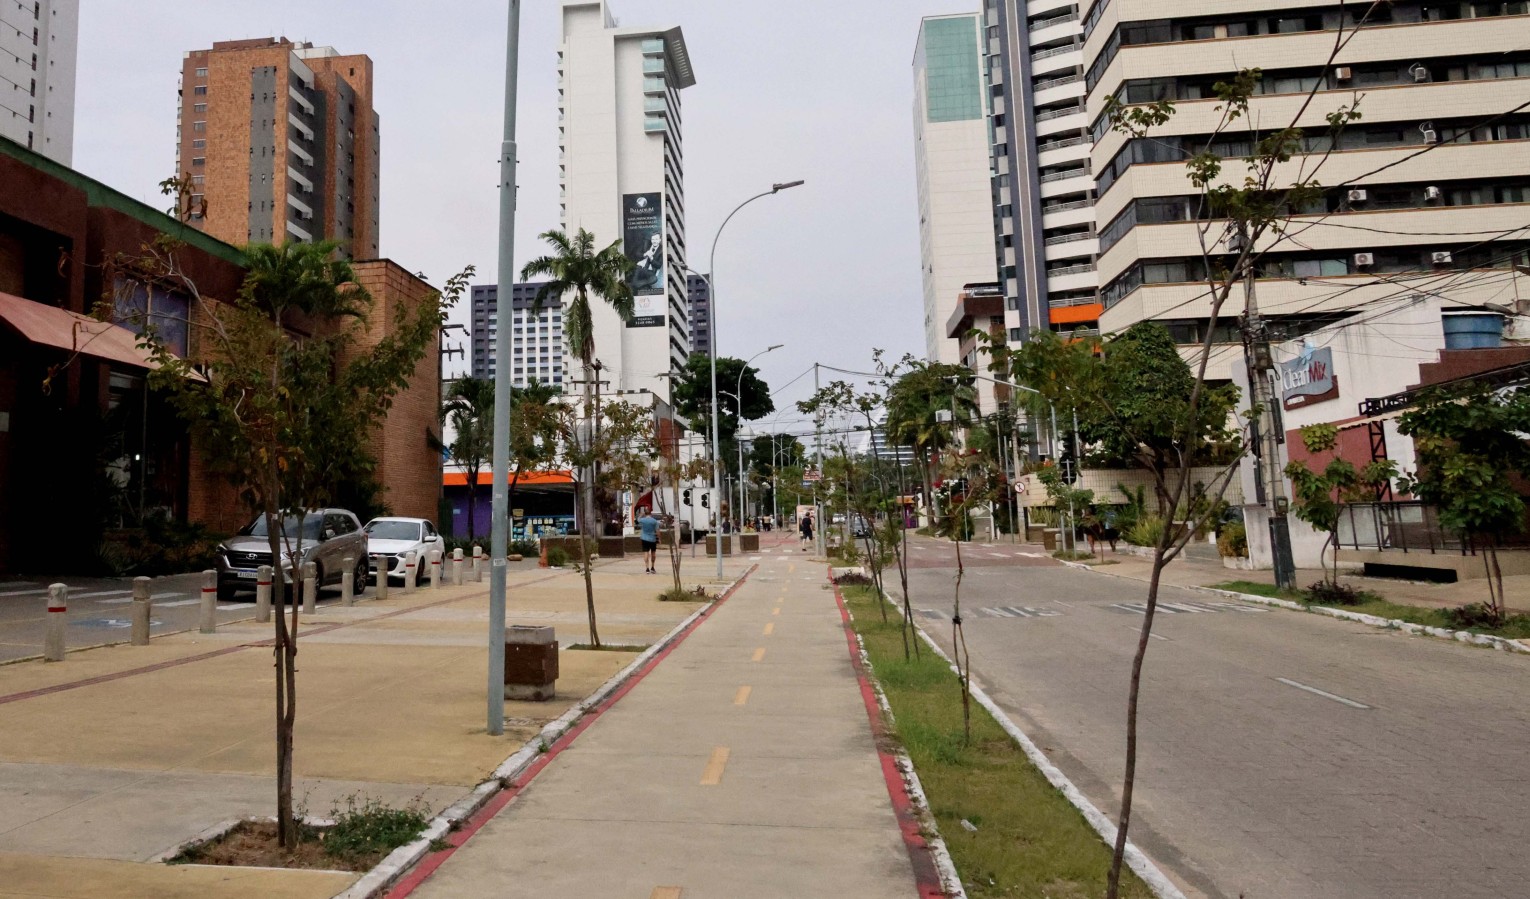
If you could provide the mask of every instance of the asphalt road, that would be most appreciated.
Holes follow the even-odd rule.
[[[1530,855],[1524,852],[1530,710],[1528,658],[1165,587],[1144,672],[1137,791],[1131,838],[1192,896],[1262,899],[1445,897],[1465,899],[1530,895]],[[1128,678],[1147,584],[1061,566],[1030,547],[964,547],[963,624],[976,678],[1075,783],[1111,818],[1118,813]],[[913,548],[909,591],[920,623],[949,650],[955,558],[950,545],[923,541]]]
[[[129,641],[132,578],[82,578],[66,577],[52,580],[41,578],[17,581],[0,581],[0,662],[40,655],[45,634],[49,583],[66,583],[70,588],[66,642],[70,649]],[[201,574],[190,574],[153,579],[151,634],[156,635],[197,628],[199,624]],[[219,602],[218,617],[221,623],[254,616],[253,593],[240,594],[249,601]],[[338,601],[338,588],[329,588],[320,592],[320,605]]]

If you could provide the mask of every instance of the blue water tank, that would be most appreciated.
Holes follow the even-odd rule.
[[[1446,350],[1501,348],[1505,320],[1501,315],[1492,313],[1471,313],[1441,316]]]

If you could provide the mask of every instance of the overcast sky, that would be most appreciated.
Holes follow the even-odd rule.
[[[922,354],[922,307],[913,158],[911,62],[920,16],[976,10],[978,0],[611,0],[611,10],[624,26],[683,26],[698,83],[683,93],[689,264],[702,270],[717,226],[734,205],[780,181],[806,179],[807,185],[751,205],[731,223],[717,250],[719,353],[745,358],[775,342],[787,345],[757,362],[771,385],[782,386],[818,361],[854,369],[868,367],[871,347]],[[477,267],[476,283],[496,283],[498,154],[502,123],[506,4],[500,0],[452,0],[438,4],[392,0],[85,0],[81,13],[75,168],[158,208],[167,205],[154,186],[174,169],[178,74],[183,53],[223,40],[282,35],[371,56],[375,65],[375,99],[382,123],[382,253],[437,285],[469,263]],[[541,250],[535,234],[558,226],[555,56],[559,37],[557,0],[523,2],[519,131],[520,164],[516,267]],[[810,376],[776,398],[781,408],[811,392]]]

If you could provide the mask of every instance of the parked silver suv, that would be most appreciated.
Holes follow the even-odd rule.
[[[361,595],[369,582],[370,568],[367,537],[354,514],[344,509],[319,509],[300,515],[288,515],[282,523],[282,562],[280,567],[286,583],[292,583],[293,559],[286,546],[290,542],[298,567],[307,562],[313,562],[317,569],[317,582],[321,586],[341,583],[345,558],[352,559],[355,595]],[[254,590],[260,565],[272,565],[265,515],[260,515],[234,537],[221,543],[218,567],[218,592],[220,600],[232,600],[237,592]]]

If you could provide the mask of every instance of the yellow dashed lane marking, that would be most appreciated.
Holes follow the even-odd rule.
[[[764,628],[763,635],[768,636],[773,635],[774,626],[774,622],[770,623],[767,623]]]
[[[755,650],[752,656],[752,661],[757,662],[763,661],[766,651],[765,647],[760,647]]]
[[[701,779],[700,784],[706,786],[719,785],[729,758],[730,750],[726,747],[716,747],[712,752]]]
[[[662,886],[654,888],[650,895],[649,899],[682,899],[682,888],[671,886]]]
[[[796,569],[795,564],[789,564],[788,574],[794,574]]]
[[[746,704],[750,696],[752,689],[749,685],[740,686],[735,696],[734,701],[735,706],[742,706]]]
[[[781,608],[777,608],[775,609],[774,609],[772,614],[776,616],[780,615]]]

